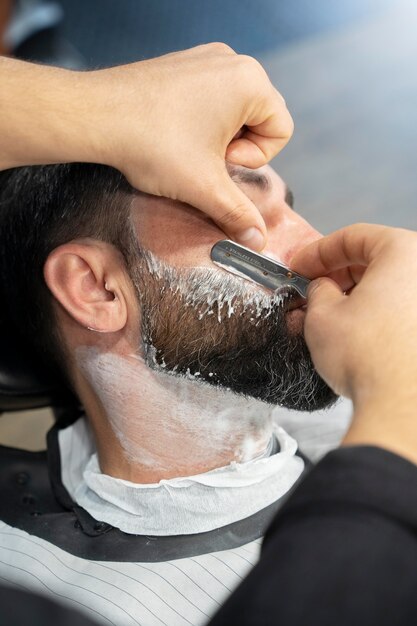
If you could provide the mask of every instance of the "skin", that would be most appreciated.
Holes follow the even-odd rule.
[[[137,296],[120,255],[111,245],[93,240],[81,240],[63,245],[52,252],[45,266],[45,279],[57,302],[57,317],[72,365],[75,384],[95,433],[102,472],[136,482],[157,482],[163,478],[199,473],[237,461],[246,461],[260,454],[267,446],[271,436],[271,415],[250,399],[243,405],[233,393],[201,393],[202,383],[185,381],[178,386],[169,384],[147,366],[139,349],[141,342],[140,327],[141,319]],[[134,199],[132,214],[140,243],[163,261],[177,268],[212,266],[209,256],[210,247],[225,235],[204,213],[184,204],[154,197],[140,196]],[[256,177],[242,168],[231,172],[240,188],[256,205],[267,225],[269,246],[266,252],[285,262],[300,248],[320,237],[319,233],[286,203],[286,184],[267,166],[259,170]],[[301,332],[305,311],[300,308],[287,313],[287,323],[293,332]],[[109,362],[98,364],[96,354],[112,356]],[[132,381],[126,391],[126,377]],[[259,173],[266,177],[267,189]]]
[[[211,247],[220,239],[225,237],[216,224],[200,211],[186,205],[176,205],[168,199],[150,198],[145,203],[138,201],[137,209],[134,213],[135,224],[141,245],[174,267],[212,267],[209,255]],[[262,253],[288,265],[289,261],[300,248],[322,236],[314,228],[292,209],[286,200],[291,201],[292,194],[280,176],[269,166],[261,167],[254,173],[243,168],[229,167],[231,177],[257,207],[266,224],[268,235],[268,242]],[[288,316],[298,320],[302,319],[303,313],[299,309]]]
[[[292,261],[293,268],[314,278],[339,270],[349,270],[351,292],[347,297],[343,292],[347,285],[328,278],[321,278],[312,282],[309,289],[307,313],[305,323],[305,336],[318,372],[335,391],[351,398],[354,406],[353,422],[342,445],[374,445],[385,448],[417,464],[417,423],[415,417],[417,398],[417,322],[415,313],[417,304],[417,289],[412,278],[417,270],[417,234],[411,231],[366,224],[357,224],[340,230],[316,242],[297,253]]]
[[[186,202],[208,214],[231,237],[259,251],[266,243],[266,226],[255,205],[228,177],[225,160],[252,168],[263,166],[284,147],[293,133],[293,122],[282,97],[272,85],[260,64],[253,58],[237,54],[225,44],[214,43],[150,60],[98,71],[77,72],[0,57],[0,136],[1,140],[0,169],[25,165],[67,162],[85,162],[102,163],[119,169],[132,184],[144,192]]]

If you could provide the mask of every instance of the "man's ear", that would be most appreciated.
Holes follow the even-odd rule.
[[[100,241],[87,239],[61,245],[50,253],[44,267],[44,278],[51,292],[68,314],[82,326],[89,329],[107,333],[116,332],[124,328],[127,321],[127,286],[125,265],[121,254],[110,244]]]

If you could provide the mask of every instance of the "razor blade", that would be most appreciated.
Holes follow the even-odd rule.
[[[211,259],[215,264],[232,273],[257,283],[262,286],[274,291],[289,287],[294,288],[305,300],[307,290],[310,280],[291,270],[283,264],[274,260],[271,258],[257,253],[230,240],[221,240],[214,245],[211,250]]]

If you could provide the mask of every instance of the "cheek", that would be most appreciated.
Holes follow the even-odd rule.
[[[136,214],[134,220],[135,228],[140,246],[154,254],[158,258],[175,267],[190,267],[211,265],[209,254],[212,246],[215,242],[224,237],[224,233],[206,216],[196,210],[177,203],[177,207],[165,206],[160,199],[152,205],[148,205],[145,210]]]

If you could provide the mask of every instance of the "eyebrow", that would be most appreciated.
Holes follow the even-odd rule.
[[[257,171],[253,171],[249,169],[243,169],[233,166],[228,166],[229,175],[235,183],[236,182],[245,183],[253,186],[263,191],[268,191],[271,189],[272,185],[270,178],[266,175]],[[285,184],[285,201],[293,210],[294,206],[294,195],[291,189]]]
[[[254,186],[263,191],[269,191],[271,188],[271,183],[270,178],[266,175],[257,171],[253,171],[249,169],[242,169],[237,167],[229,166],[228,170],[230,176],[234,182],[239,182],[248,184]]]

